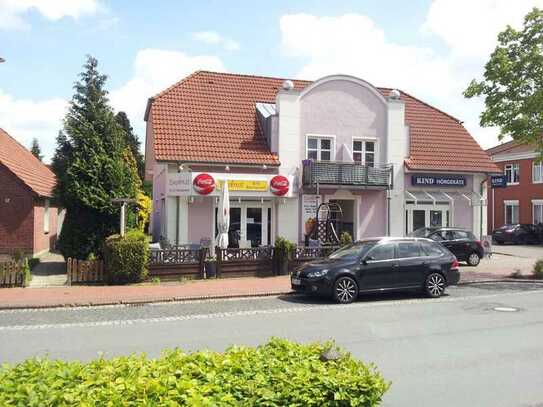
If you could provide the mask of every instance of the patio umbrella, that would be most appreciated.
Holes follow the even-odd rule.
[[[222,184],[222,192],[219,198],[218,213],[217,226],[218,230],[218,234],[217,245],[222,249],[226,249],[229,243],[228,240],[228,234],[230,223],[230,217],[229,210],[230,212],[228,183],[226,179]]]

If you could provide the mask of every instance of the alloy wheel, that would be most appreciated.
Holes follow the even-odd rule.
[[[477,253],[474,253],[470,254],[467,261],[470,266],[476,266],[479,264],[480,260],[479,255],[478,257]]]
[[[426,290],[429,296],[436,298],[441,296],[445,290],[445,281],[442,275],[438,274],[439,273],[434,273],[429,276],[426,283]]]
[[[357,293],[357,289],[356,284],[352,279],[347,277],[344,277],[339,279],[336,283],[335,288],[335,297],[339,303],[349,303],[353,301],[356,297]]]

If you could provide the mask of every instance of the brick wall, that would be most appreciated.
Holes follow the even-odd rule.
[[[12,253],[17,250],[22,250],[28,253],[32,253],[33,247],[33,230],[34,226],[33,211],[33,193],[16,177],[4,166],[0,164],[0,253]]]
[[[57,238],[57,219],[58,209],[53,205],[51,201],[49,203],[49,231],[47,234],[44,229],[45,215],[45,199],[41,198],[35,200],[34,209],[34,254],[53,249]]]
[[[519,217],[520,223],[533,223],[532,204],[532,199],[543,199],[543,184],[534,184],[532,181],[532,171],[533,159],[523,159],[501,162],[496,163],[503,172],[505,165],[510,164],[518,163],[520,170],[520,181],[518,185],[510,185],[505,188],[494,188],[495,204],[492,200],[492,190],[490,190],[488,198],[488,230],[491,231],[503,225],[505,221],[505,213],[504,200],[519,200]],[[493,209],[494,211],[494,225],[492,224],[493,220]]]

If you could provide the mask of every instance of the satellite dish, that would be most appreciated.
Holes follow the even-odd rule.
[[[400,91],[397,89],[392,89],[390,93],[390,98],[393,99],[399,100],[401,96]]]

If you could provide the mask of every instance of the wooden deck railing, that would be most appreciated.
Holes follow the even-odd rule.
[[[12,261],[0,263],[0,287],[23,287],[25,284],[24,274],[21,266],[19,263]]]
[[[67,266],[67,285],[78,284],[90,284],[103,283],[105,278],[104,264],[102,260],[81,260],[69,258],[66,260]]]

